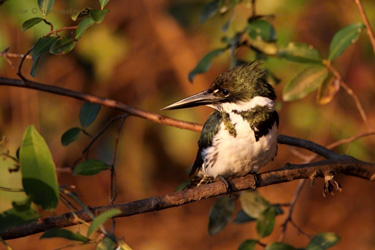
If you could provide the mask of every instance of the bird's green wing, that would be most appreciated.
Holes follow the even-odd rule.
[[[203,127],[200,138],[198,142],[199,150],[198,148],[197,156],[189,175],[191,176],[195,174],[201,169],[203,163],[202,152],[203,149],[208,147],[212,145],[213,138],[214,136],[217,132],[219,128],[219,126],[222,121],[222,116],[220,112],[216,110],[208,117],[208,118]]]

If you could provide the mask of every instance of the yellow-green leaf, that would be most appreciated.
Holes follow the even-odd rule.
[[[88,160],[78,164],[75,168],[73,172],[73,175],[79,175],[88,176],[97,174],[102,171],[110,169],[110,166],[104,162],[100,160]]]
[[[26,31],[28,29],[41,22],[42,20],[43,22],[43,18],[37,17],[33,18],[32,18],[25,21],[22,25],[22,31]]]
[[[275,209],[273,206],[269,206],[266,210],[264,210],[262,214],[257,218],[257,223],[256,227],[259,237],[262,238],[267,236],[271,234],[273,230],[275,222],[275,216],[276,214]]]
[[[54,0],[38,0],[38,2],[39,8],[44,16],[47,16],[54,3]]]
[[[306,68],[300,72],[284,87],[283,92],[283,101],[290,101],[300,99],[304,97],[308,94],[316,90],[324,81],[328,74],[328,70],[323,66],[312,66]]]
[[[99,2],[102,10],[105,6],[106,6],[109,1],[110,0],[99,0]]]
[[[87,237],[88,237],[107,221],[109,219],[117,215],[121,214],[121,210],[117,209],[111,209],[100,214],[93,220],[89,228],[87,233]]]
[[[286,47],[280,48],[278,51],[278,55],[288,60],[303,63],[322,63],[322,59],[319,53],[312,45],[301,43],[289,43]]]
[[[20,164],[22,176],[22,182],[25,192],[32,200],[35,203],[45,210],[52,210],[57,206],[59,197],[59,191],[55,166],[49,149],[45,141],[32,124],[26,129],[20,151]]]
[[[78,25],[77,30],[76,28],[75,38],[78,39],[80,38],[87,29],[95,23],[95,22],[91,17],[87,17],[83,19],[82,20]]]
[[[240,193],[240,202],[243,210],[246,214],[252,218],[257,218],[262,214],[265,209],[270,206],[270,203],[262,196],[256,191],[245,191]]]
[[[335,245],[340,241],[340,237],[336,234],[331,232],[324,232],[326,233],[321,233],[313,237],[306,248],[306,250],[325,250]]]

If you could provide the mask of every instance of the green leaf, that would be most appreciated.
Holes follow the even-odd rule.
[[[90,16],[95,22],[96,23],[101,23],[103,20],[105,16],[109,11],[108,9],[104,9],[102,10],[94,10],[90,11],[89,16],[90,14]]]
[[[352,43],[355,43],[359,36],[359,35],[365,27],[365,25],[361,23],[353,23],[343,28],[336,33],[333,38],[330,44],[328,60],[332,60],[337,57],[341,55]]]
[[[325,67],[321,66],[312,66],[306,68],[300,72],[284,87],[283,92],[283,101],[290,101],[300,99],[304,97],[308,94],[316,90],[324,81],[328,75],[328,71]]]
[[[73,21],[75,21],[79,18],[81,17],[88,16],[90,14],[91,10],[92,9],[87,7],[85,8],[81,11],[80,12],[76,11],[72,13],[71,17]]]
[[[37,64],[41,55],[49,51],[50,48],[57,38],[55,37],[43,37],[36,42],[33,48],[32,53],[33,62],[32,67],[30,74],[33,77],[35,77],[35,73]]]
[[[52,156],[46,143],[42,136],[38,132],[32,124],[26,130],[20,151],[20,164],[22,175],[22,182],[25,192],[29,195],[33,202],[40,206],[43,210],[52,210],[57,206],[59,197],[59,190],[56,173],[55,165]]]
[[[83,128],[87,127],[92,124],[100,110],[101,106],[100,105],[95,103],[86,102],[82,105],[79,116],[80,122]]]
[[[89,228],[87,233],[87,237],[88,237],[100,227],[109,219],[117,215],[121,214],[121,210],[117,209],[111,209],[100,214],[93,220]]]
[[[238,249],[239,250],[254,250],[257,243],[257,240],[252,239],[248,239],[241,243],[241,244]]]
[[[35,209],[30,208],[26,210],[20,210],[20,211],[15,208],[14,208],[7,210],[0,214],[0,232],[2,232],[10,228],[23,225],[31,222],[34,221],[40,217],[40,216],[37,211],[33,210]]]
[[[106,6],[109,1],[110,0],[99,0],[99,2],[102,10],[105,6]]]
[[[273,27],[267,20],[261,19],[249,23],[247,27],[248,33],[251,39],[256,41],[275,42],[276,40],[276,35],[275,31]]]
[[[208,231],[210,235],[213,235],[221,231],[229,222],[234,212],[235,207],[234,200],[233,198],[225,197],[220,197],[215,203],[211,209],[209,215],[209,220]]]
[[[318,51],[311,45],[306,44],[302,43],[295,43],[291,42],[286,47],[278,49],[278,55],[288,60],[303,63],[322,63],[323,60],[320,55]]]
[[[232,222],[236,224],[241,224],[254,221],[257,219],[255,218],[254,218],[248,215],[244,210],[240,210],[237,214],[235,220]]]
[[[80,39],[80,38],[87,29],[95,23],[95,22],[91,17],[87,17],[83,19],[82,20],[78,25],[75,35],[75,39]]]
[[[78,175],[89,176],[97,174],[102,171],[110,169],[110,166],[109,166],[104,162],[100,160],[88,160],[78,164],[75,168],[73,172],[73,175]]]
[[[54,3],[54,0],[38,0],[39,9],[40,9],[43,15],[43,16],[47,16]]]
[[[324,250],[329,248],[335,245],[340,241],[340,237],[336,234],[331,232],[324,232],[326,233],[321,233],[312,238],[306,248],[306,250]]]
[[[220,8],[220,0],[213,0],[209,2],[202,8],[202,10],[200,14],[200,21],[202,25],[206,20],[207,20],[216,14],[217,14]]]
[[[68,130],[63,134],[61,138],[61,142],[63,146],[66,146],[73,142],[78,138],[79,134],[80,133],[82,129],[77,127],[75,127]]]
[[[85,243],[89,242],[90,240],[91,239],[87,238],[79,233],[75,233],[69,230],[58,228],[51,228],[46,231],[41,235],[40,239],[47,238],[64,238],[70,240],[77,241]]]
[[[242,208],[247,215],[253,218],[257,219],[263,212],[265,210],[270,206],[270,203],[262,196],[256,191],[245,191],[240,193],[240,201]]]
[[[33,18],[32,18],[25,21],[22,25],[22,30],[23,32],[37,24],[41,22],[42,20],[43,22],[43,18],[37,17]]]
[[[115,243],[111,238],[107,237],[106,237],[101,241],[100,242],[97,247],[96,250],[114,250],[115,248]]]
[[[61,37],[54,42],[50,48],[49,52],[52,54],[58,55],[62,55],[67,53],[71,51],[75,47],[76,43],[76,42],[74,39],[66,37]]]
[[[262,214],[258,217],[257,222],[256,228],[259,236],[261,238],[265,237],[271,234],[273,230],[275,222],[275,208],[272,206],[271,206],[264,210]]]
[[[223,53],[226,49],[227,48],[220,48],[212,51],[207,54],[202,58],[194,69],[189,73],[188,78],[191,83],[196,74],[198,74],[206,72],[209,68],[214,57],[216,57]]]
[[[296,249],[292,246],[288,244],[280,242],[273,242],[275,243],[268,244],[265,248],[264,250],[294,250]]]

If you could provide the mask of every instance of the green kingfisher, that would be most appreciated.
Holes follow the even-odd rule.
[[[198,143],[199,148],[196,159],[189,175],[194,177],[188,187],[197,186],[217,178],[224,182],[229,193],[231,188],[228,178],[242,176],[251,173],[256,173],[262,167],[273,160],[277,152],[277,141],[279,118],[274,108],[274,103],[276,96],[273,88],[266,80],[264,71],[259,68],[259,62],[253,61],[236,67],[218,76],[206,90],[176,102],[162,109],[167,110],[185,108],[205,105],[215,109],[204,124]]]

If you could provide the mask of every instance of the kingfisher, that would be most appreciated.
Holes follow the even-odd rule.
[[[205,105],[215,109],[210,115],[204,125],[198,143],[199,147],[195,161],[190,171],[191,181],[187,188],[205,184],[215,179],[223,180],[228,192],[231,192],[231,185],[228,179],[258,172],[260,168],[273,160],[277,153],[277,142],[279,119],[277,112],[274,108],[274,103],[276,96],[274,89],[266,80],[265,73],[260,67],[259,61],[253,61],[241,65],[219,75],[211,84],[208,89],[164,107],[162,110],[168,110],[186,108]]]

